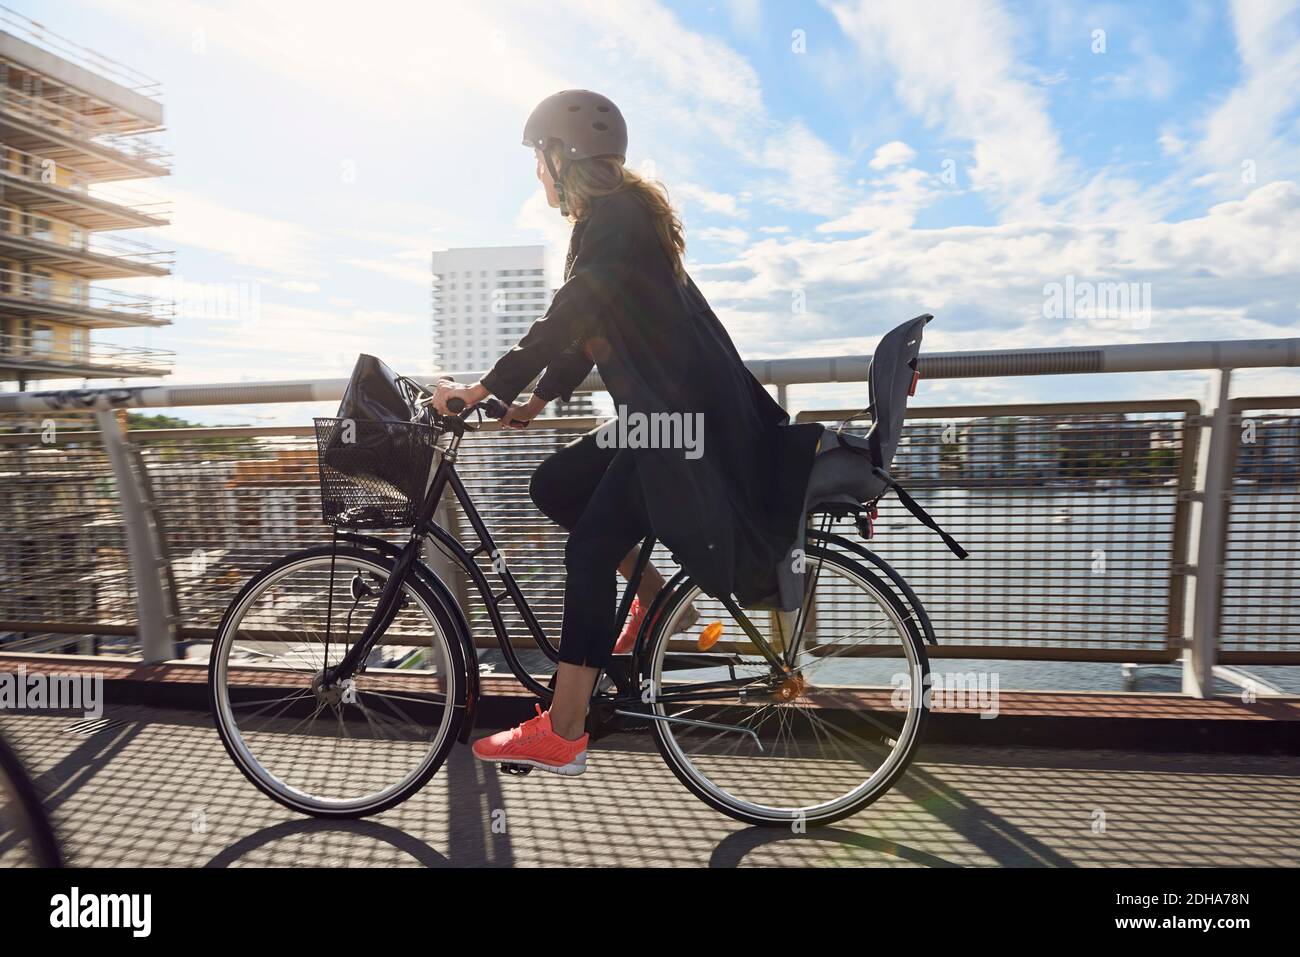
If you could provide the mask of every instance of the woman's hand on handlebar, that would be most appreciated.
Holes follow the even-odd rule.
[[[453,380],[442,379],[433,386],[433,395],[424,400],[424,404],[431,405],[440,415],[456,415],[448,407],[447,402],[454,398],[459,398],[464,404],[463,408],[470,407],[487,398],[489,394],[488,390],[479,383],[469,386],[458,386]]]
[[[512,405],[505,416],[500,420],[503,427],[509,428],[522,429],[543,410],[548,401],[534,394],[526,403],[517,403]]]

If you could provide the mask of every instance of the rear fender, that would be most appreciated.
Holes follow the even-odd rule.
[[[851,552],[877,568],[885,575],[904,597],[909,608],[920,627],[927,643],[937,646],[937,640],[927,612],[912,588],[902,576],[894,568],[873,552],[847,537],[810,528],[807,533],[810,538],[825,544],[833,544]]]

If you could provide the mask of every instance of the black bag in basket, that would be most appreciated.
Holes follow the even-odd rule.
[[[411,424],[422,416],[416,388],[375,356],[361,354],[358,359],[338,410],[336,426],[322,443],[321,456],[323,464],[353,479],[378,498],[417,502],[422,498],[427,479],[427,467],[431,454],[431,430],[426,426]]]

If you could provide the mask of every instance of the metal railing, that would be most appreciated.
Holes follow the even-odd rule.
[[[966,657],[1016,657],[1170,663],[1181,656],[1190,499],[1195,474],[1183,465],[1195,458],[1200,406],[1192,400],[1001,405],[911,409],[893,471],[899,479],[973,555],[967,561],[953,562],[946,548],[891,497],[883,503],[872,548],[905,573],[924,600],[947,652]],[[835,425],[856,410],[804,412],[797,419]]]
[[[0,301],[35,307],[44,313],[101,316],[132,323],[165,324],[171,322],[174,314],[174,303],[162,298],[97,286],[86,280],[64,280],[29,272],[0,269]]]
[[[4,6],[0,6],[0,28],[57,55],[61,58],[99,74],[139,94],[155,98],[161,95],[161,88],[158,81],[137,70],[48,29],[42,24]]]
[[[1238,439],[1231,444],[1231,478],[1225,493],[1229,504],[1222,561],[1221,616],[1219,634],[1220,659],[1230,662],[1254,659],[1263,655],[1286,655],[1294,649],[1300,628],[1300,601],[1295,593],[1300,579],[1300,404],[1300,396],[1276,398],[1240,398],[1231,400],[1229,428]]]
[[[168,350],[88,341],[81,347],[59,347],[52,341],[0,333],[0,379],[5,378],[3,370],[19,368],[48,371],[67,370],[69,375],[96,372],[105,375],[164,375],[170,370],[175,354]]]
[[[103,119],[58,103],[47,96],[34,96],[8,85],[0,87],[0,110],[28,120],[49,132],[62,133],[91,146],[96,146],[121,154],[127,161],[143,162],[157,168],[158,173],[170,171],[172,158],[170,153],[149,139],[146,131],[134,132],[135,121],[129,130],[110,121],[107,125]]]
[[[135,238],[89,230],[61,218],[38,211],[33,211],[0,203],[0,234],[16,237],[34,245],[47,248],[54,256],[64,251],[111,259],[131,267],[146,267],[150,269],[168,269],[174,264],[174,253]]]
[[[942,640],[934,656],[1182,664],[1186,692],[1207,696],[1214,677],[1232,678],[1230,665],[1300,664],[1300,599],[1292,593],[1300,520],[1300,397],[1227,400],[1228,373],[1221,370],[1210,400],[1011,404],[912,408],[894,466],[899,479],[972,554],[965,563],[954,560],[939,541],[887,496],[870,547],[900,569],[926,602]],[[22,478],[22,493],[0,511],[13,536],[0,569],[12,582],[0,627],[18,647],[60,649],[85,633],[128,644],[131,622],[145,659],[171,655],[174,641],[209,639],[229,598],[258,567],[287,550],[328,538],[320,519],[314,444],[310,427],[121,431],[113,408],[336,399],[345,379],[294,383],[148,387],[0,396],[0,416],[26,416],[27,431],[0,436],[0,472]],[[545,455],[598,423],[596,419],[550,419],[522,432],[488,429],[464,444],[458,465],[475,500],[548,630],[559,628],[564,534],[534,509],[527,495],[528,477]],[[1300,342],[1269,342],[1099,347],[1088,351],[1100,366],[1189,368],[1189,362],[1300,366]],[[929,378],[975,374],[1041,374],[1041,365],[1069,365],[1076,350],[926,355]],[[60,546],[94,556],[79,598],[65,581],[62,600],[81,615],[60,613],[60,590],[26,542],[51,542],[47,513],[61,516],[71,536]],[[860,380],[867,368],[845,357],[749,363],[763,381],[780,384],[824,374]],[[74,409],[95,410],[97,428],[51,427],[48,417]],[[491,637],[484,611],[466,605],[477,640]],[[838,422],[854,410],[802,412],[803,421]],[[149,522],[140,519],[146,499],[159,503]],[[457,509],[447,508],[443,521],[464,528]],[[66,517],[74,504],[86,513],[79,525]],[[666,553],[654,559],[667,572],[674,567]],[[507,614],[514,636],[527,633]]]
[[[159,220],[163,219],[171,213],[171,202],[149,192],[115,182],[98,184],[96,177],[77,167],[0,143],[0,172],[7,178],[36,185],[63,193],[71,203],[83,199],[116,207],[142,217]]]

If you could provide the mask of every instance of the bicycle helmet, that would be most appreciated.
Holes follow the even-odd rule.
[[[546,98],[532,111],[524,127],[522,144],[541,151],[560,200],[562,216],[567,214],[563,185],[547,147],[558,144],[564,156],[571,160],[612,156],[626,161],[627,129],[625,121],[617,106],[607,97],[589,90],[575,89],[561,91]]]

